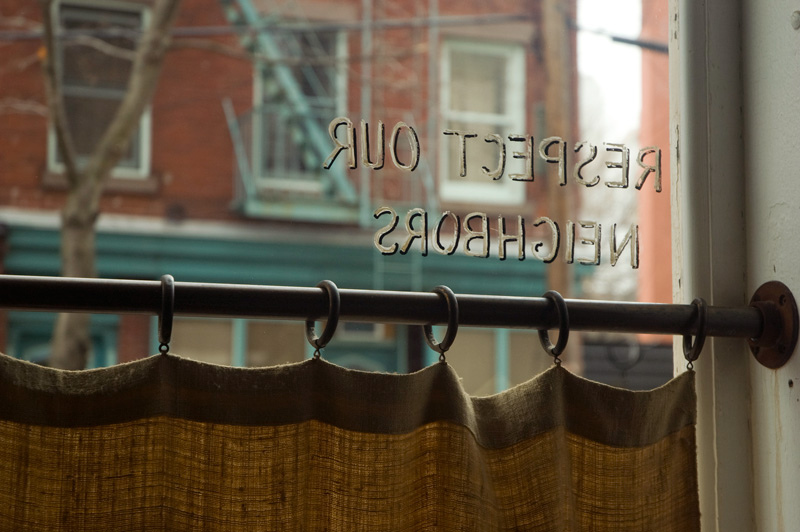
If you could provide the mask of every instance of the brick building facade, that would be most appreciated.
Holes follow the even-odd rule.
[[[429,289],[444,283],[457,292],[536,294],[545,290],[545,271],[541,260],[500,261],[494,240],[489,258],[421,253],[416,241],[406,255],[381,256],[372,243],[374,233],[387,219],[374,220],[373,211],[381,205],[391,206],[401,218],[412,208],[427,208],[430,225],[446,210],[462,215],[485,211],[494,232],[500,214],[512,222],[519,213],[529,218],[546,214],[538,181],[487,180],[478,172],[481,165],[495,166],[497,154],[486,150],[468,155],[469,175],[437,180],[434,176],[451,175],[456,158],[438,156],[457,152],[457,142],[441,134],[444,129],[477,129],[480,134],[511,133],[540,137],[543,84],[537,27],[538,2],[451,3],[375,2],[366,7],[360,2],[269,2],[184,0],[175,27],[173,44],[129,167],[116,172],[106,184],[97,239],[97,267],[102,277],[155,279],[169,272],[179,281],[227,282],[311,286],[326,277],[347,288]],[[0,101],[6,102],[0,127],[0,218],[5,226],[5,273],[58,275],[58,212],[65,194],[44,106],[38,7],[24,2],[3,3],[5,57],[0,79]],[[174,352],[231,364],[266,364],[300,359],[308,354],[300,324],[236,320],[201,320],[186,318],[175,321]],[[79,133],[90,135],[98,128],[83,123],[105,108],[93,107],[81,98],[110,98],[120,61],[108,60],[107,72],[96,76],[73,63],[98,58],[92,47],[72,40],[71,27],[89,34],[106,24],[145,24],[149,2],[64,1],[55,4],[64,29],[62,59],[76,111]],[[394,124],[402,120],[417,131],[421,148],[421,163],[413,173],[396,170],[388,155],[383,170],[346,169],[341,155],[328,172],[320,165],[333,147],[326,125],[337,116],[348,117],[356,126],[366,117],[375,136],[379,119],[386,125],[387,144]],[[401,371],[417,368],[430,358],[415,327],[346,324],[328,348],[330,358],[357,367]],[[452,351],[471,361],[464,374],[475,392],[491,392],[533,373],[535,362],[511,354],[535,338],[526,332],[464,330]],[[154,351],[153,318],[140,316],[94,316],[93,321],[94,365],[125,361]],[[36,360],[45,358],[52,315],[9,312],[3,322],[8,353]],[[401,133],[398,157],[410,157]],[[464,112],[477,103],[485,103],[480,112]],[[468,196],[466,189],[478,189],[480,196]]]
[[[459,293],[538,295],[547,290],[547,266],[531,247],[549,240],[546,224],[530,225],[540,216],[551,216],[563,229],[570,213],[554,213],[545,199],[546,181],[558,179],[557,165],[545,163],[536,148],[545,137],[562,137],[572,145],[574,125],[557,132],[546,123],[542,2],[183,0],[153,104],[141,122],[128,157],[107,181],[97,228],[97,268],[101,277],[155,279],[168,272],[180,281],[311,286],[330,278],[342,288],[429,290],[440,283]],[[66,197],[44,103],[39,7],[17,0],[0,5],[0,223],[4,224],[3,271],[9,274],[58,275],[58,212]],[[148,19],[149,1],[59,0],[53,9],[62,25],[60,61],[77,135],[89,146],[124,85],[124,62],[107,57],[86,36],[125,46],[125,38],[102,30],[126,25],[138,32]],[[173,352],[222,364],[267,365],[308,357],[302,324],[255,320],[176,319]],[[548,365],[533,331],[462,329],[449,357],[471,393],[492,393],[526,379]],[[436,358],[422,341],[420,328],[379,324],[342,324],[325,355],[331,360],[371,370],[412,371]],[[411,209],[425,209],[429,229],[449,210],[463,221],[470,213],[486,214],[488,237],[472,239],[471,253],[464,253],[464,230],[457,253],[438,253],[432,239],[424,257],[420,239],[413,240],[406,253],[381,254],[372,241],[377,230],[389,223],[390,214],[373,215],[380,206],[397,212],[398,229],[382,241],[402,248],[407,236],[403,227]],[[93,366],[134,359],[156,351],[154,317],[129,315],[92,317]],[[379,121],[386,126],[385,164],[380,170],[364,167],[360,148],[356,158],[358,169],[346,167],[347,152],[340,153],[328,171],[322,165],[335,146],[327,126],[336,117],[347,117],[359,143],[361,119],[368,121],[373,162]],[[46,359],[53,316],[40,313],[6,312],[0,323],[7,353],[33,360]],[[415,129],[420,145],[419,163],[413,172],[398,169],[390,157],[392,128],[400,121]],[[500,244],[499,234],[517,235],[518,216],[525,218],[525,260],[517,260],[520,242]],[[459,146],[464,134],[443,134],[446,131],[475,131],[467,145],[466,176],[460,176]],[[397,157],[400,165],[410,162],[407,128],[399,129]],[[449,248],[453,217],[445,218],[439,252]],[[501,143],[507,151],[501,178],[487,177],[498,169]],[[421,214],[409,218],[414,231],[424,222]],[[487,258],[477,258],[486,239],[490,244]],[[336,129],[336,139],[345,142],[345,125]],[[479,231],[481,215],[472,219],[470,228]],[[562,12],[566,25],[575,5]]]

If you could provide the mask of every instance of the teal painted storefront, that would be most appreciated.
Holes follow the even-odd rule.
[[[444,256],[431,253],[423,258],[416,248],[403,255],[382,256],[372,245],[371,236],[354,232],[351,245],[331,244],[322,239],[316,242],[295,243],[282,241],[236,239],[100,232],[97,237],[97,265],[99,276],[109,278],[158,279],[163,273],[170,273],[179,281],[312,286],[324,279],[331,279],[343,288],[376,288],[375,273],[384,270],[383,289],[410,290],[413,277],[418,276],[421,290],[429,290],[440,284],[446,284],[456,292],[507,295],[529,295],[542,293],[545,289],[545,271],[542,263],[534,259],[501,261],[494,257],[484,259],[460,255]],[[10,274],[43,275],[59,275],[59,236],[58,231],[10,226],[4,270]]]
[[[302,286],[313,286],[323,279],[331,279],[341,288],[355,288],[401,290],[429,290],[442,283],[458,293],[513,295],[538,295],[546,290],[544,264],[535,260],[519,261],[475,258],[461,255],[445,256],[433,254],[422,257],[416,247],[406,255],[383,256],[372,246],[372,235],[362,231],[342,229],[340,233],[320,233],[318,239],[310,239],[307,232],[294,241],[289,230],[279,233],[280,238],[208,237],[167,234],[99,231],[97,238],[97,264],[99,276],[109,278],[156,279],[165,273],[173,275],[177,281]],[[57,229],[44,229],[12,224],[9,228],[5,266],[5,273],[29,275],[59,275],[59,235]],[[407,335],[398,333],[391,341],[356,342],[351,344],[329,345],[327,357],[359,366],[358,357],[369,352],[372,368],[390,371],[406,370]],[[10,312],[8,323],[9,352],[17,354],[39,352],[46,343],[52,327],[53,314]],[[97,366],[116,362],[117,316],[93,316],[92,329]],[[244,326],[233,324],[232,364],[243,363],[244,338],[237,338]],[[153,353],[157,343],[152,339]]]
[[[56,314],[51,313],[8,312],[8,354],[33,362],[40,363],[45,363],[49,355],[49,339],[52,333]],[[117,341],[117,334],[119,319],[117,315],[92,315],[91,322],[92,353],[86,367],[93,368],[107,366],[116,363]]]

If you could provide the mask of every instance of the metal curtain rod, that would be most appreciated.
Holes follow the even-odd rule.
[[[697,306],[692,304],[669,304],[566,299],[571,330],[680,335],[698,335],[747,338],[755,358],[768,367],[780,367],[789,359],[798,341],[798,309],[792,293],[782,282],[770,281],[756,291],[749,306],[739,307],[706,306],[706,321],[702,327]],[[0,308],[29,311],[160,314],[162,307],[162,284],[158,281],[123,280],[9,275],[0,275]],[[174,282],[174,315],[299,320],[321,320],[328,316],[328,294],[321,288]],[[449,316],[447,303],[435,292],[409,292],[351,289],[341,289],[339,320],[344,321],[379,322],[425,325],[447,325]],[[551,301],[543,297],[523,297],[458,294],[458,325],[503,328],[557,329],[560,316],[555,312]]]

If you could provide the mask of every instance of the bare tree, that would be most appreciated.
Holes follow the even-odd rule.
[[[40,0],[43,17],[43,36],[46,53],[43,63],[47,103],[68,186],[68,195],[61,213],[61,275],[73,277],[96,277],[95,254],[95,228],[104,181],[124,155],[143,112],[151,100],[159,78],[165,54],[170,45],[171,30],[181,0],[157,0],[153,2],[149,22],[136,47],[126,92],[113,118],[88,158],[79,162],[68,121],[60,78],[55,64],[58,21],[53,19],[52,0]],[[81,369],[85,367],[90,347],[89,314],[60,314],[56,322],[50,362],[52,366],[67,369]]]

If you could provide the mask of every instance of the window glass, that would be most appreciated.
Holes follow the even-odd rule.
[[[249,321],[247,329],[247,345],[246,366],[263,367],[302,361],[305,357],[306,341],[304,323],[281,322]]]
[[[127,83],[131,68],[130,54],[134,52],[136,43],[134,32],[141,27],[141,14],[137,12],[130,12],[62,5],[60,11],[61,25],[68,35],[62,44],[62,76],[65,87],[81,88],[88,91],[93,88],[99,89],[98,93],[113,94],[120,97]]]
[[[82,91],[65,90],[64,100],[66,113],[72,135],[74,147],[79,156],[86,157],[92,153],[111,121],[119,106],[119,100],[115,99],[99,98],[88,96],[73,96],[73,94],[87,94]],[[126,155],[119,164],[128,167],[136,167],[135,156],[138,151],[138,142],[132,142],[128,148]]]
[[[232,360],[232,324],[230,320],[195,319],[175,319],[173,324],[172,339],[169,350],[180,356],[200,361],[221,365],[230,365]]]
[[[484,396],[496,393],[495,378],[495,340],[494,331],[485,329],[461,327],[451,348],[446,354],[447,363],[452,366],[462,380],[462,385],[468,394],[476,396]],[[436,337],[441,339],[444,333],[443,328],[437,328]]]
[[[59,72],[62,82],[65,109],[76,152],[81,164],[93,152],[115,115],[124,96],[131,70],[133,56],[143,23],[143,12],[139,9],[132,10],[95,6],[74,5],[63,3],[58,6],[58,20],[65,35],[59,42]],[[136,171],[119,173],[116,177],[143,177],[145,172],[142,148],[146,133],[146,115],[131,138],[126,152],[117,167]],[[64,161],[56,147],[54,134],[51,134],[50,148],[53,153],[56,166]]]
[[[333,279],[341,288],[428,291],[441,283],[459,294],[534,296],[554,288],[570,299],[671,301],[667,41],[667,0],[567,0],[467,2],[421,2],[414,0],[299,0],[281,3],[246,0],[229,9],[209,9],[201,2],[182,2],[153,102],[162,120],[152,123],[157,163],[150,174],[150,117],[146,112],[114,176],[147,176],[146,182],[107,183],[96,228],[98,275],[111,278],[154,279],[168,272],[180,280],[312,287],[322,279]],[[11,274],[57,275],[64,186],[53,132],[48,133],[41,62],[44,41],[20,22],[38,23],[37,10],[12,2],[6,15],[0,58],[0,183],[0,208],[7,234],[3,270]],[[131,70],[131,56],[155,4],[150,0],[54,0],[51,15],[59,27],[57,48],[49,52],[58,69],[74,144],[83,161],[92,152],[124,98]],[[172,348],[176,353],[225,364],[262,366],[302,360],[310,354],[301,323],[238,320],[178,321]],[[553,363],[540,351],[535,333],[463,329],[449,357],[471,392],[484,394],[520,382]],[[342,323],[325,353],[329,360],[367,369],[413,371],[432,361],[418,325]],[[605,336],[589,331],[572,336],[564,365],[577,371],[608,363],[599,347],[633,342],[667,344],[672,339],[627,335]],[[663,190],[656,193],[652,174],[640,191],[633,188],[642,172],[640,149],[660,147]],[[383,167],[372,169],[378,150],[378,120],[385,124]],[[369,122],[369,160],[366,165],[361,120]],[[608,185],[621,181],[623,160],[629,166],[627,188]],[[323,161],[350,139],[329,170]],[[327,127],[334,119],[345,122],[331,140]],[[638,226],[638,255],[627,236]],[[612,258],[613,239],[628,246]],[[564,164],[549,162],[563,145]],[[542,142],[554,138],[550,153],[541,155]],[[415,169],[402,166],[418,157]],[[579,166],[596,149],[595,159]]]
[[[525,166],[521,160],[507,153],[504,176],[497,181],[487,176],[487,172],[496,171],[500,164],[502,145],[498,142],[487,142],[484,137],[494,133],[505,139],[509,134],[525,136],[524,52],[520,45],[487,42],[479,43],[448,39],[443,45],[441,101],[444,130],[456,131],[460,134],[445,135],[440,141],[442,147],[440,188],[443,199],[476,203],[522,203],[525,194],[521,183],[508,179],[508,174],[525,174]]]
[[[522,383],[552,366],[553,362],[551,357],[547,356],[541,348],[537,331],[510,331],[509,347],[509,385],[514,386]]]
[[[450,84],[449,88],[450,96],[450,111],[455,111],[479,113],[486,115],[499,115],[495,120],[501,120],[506,112],[505,86],[508,69],[509,57],[504,53],[485,53],[476,50],[471,52],[456,46],[450,53]]]
[[[259,71],[262,100],[253,118],[255,130],[261,133],[253,138],[254,150],[260,154],[258,171],[262,187],[303,188],[309,191],[317,191],[323,157],[318,150],[314,150],[308,141],[308,121],[314,122],[319,130],[325,132],[331,119],[341,114],[344,95],[342,91],[342,68],[339,61],[346,48],[343,36],[336,32],[278,32],[272,37],[281,54],[288,59],[284,65],[262,65]],[[277,85],[276,76],[289,75],[296,89],[303,95],[304,109],[286,103],[286,95],[275,92]]]

